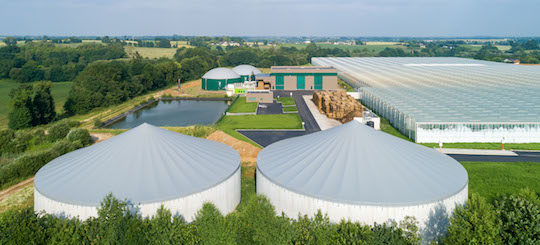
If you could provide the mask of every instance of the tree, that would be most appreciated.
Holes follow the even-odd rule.
[[[496,200],[495,205],[498,219],[502,222],[501,236],[504,243],[507,244],[533,244],[536,242],[540,241],[540,209],[539,205],[534,203],[534,198],[530,199],[521,195],[512,195],[510,196],[505,196],[500,200]]]
[[[13,46],[17,44],[17,40],[15,38],[11,37],[7,37],[3,39],[3,42],[8,46]]]
[[[195,56],[195,57],[183,59],[180,63],[180,69],[182,76],[182,81],[188,81],[198,79],[207,71],[212,68],[211,67],[203,58],[199,56]]]
[[[213,204],[209,203],[204,203],[202,209],[197,212],[195,221],[194,222],[197,228],[198,234],[200,237],[203,244],[235,244],[235,237],[227,226],[225,219],[219,211]]]
[[[8,127],[12,129],[18,129],[27,128],[32,126],[33,119],[32,110],[33,106],[32,101],[32,95],[33,89],[31,85],[23,85],[11,90],[9,95],[11,99],[11,110],[8,117],[9,117]]]
[[[171,44],[170,40],[163,38],[161,38],[157,40],[158,44],[158,47],[161,48],[171,48]]]
[[[492,206],[481,197],[473,193],[465,206],[459,207],[454,210],[453,215],[450,219],[447,236],[443,238],[444,244],[501,244],[501,239],[499,236],[500,224],[497,220],[496,213]]]
[[[54,100],[50,90],[52,86],[52,82],[39,82],[34,85],[33,92],[33,97],[32,101],[33,107],[33,125],[47,124],[55,119],[56,114]]]

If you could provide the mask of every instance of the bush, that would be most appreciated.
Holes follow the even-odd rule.
[[[82,143],[78,140],[71,142],[65,140],[56,142],[50,149],[30,153],[26,153],[18,158],[12,163],[0,168],[0,186],[2,186],[13,181],[20,179],[29,177],[35,174],[43,166],[54,159],[64,154],[82,147]]]
[[[13,143],[12,142],[15,136],[15,131],[11,129],[2,129],[4,130],[0,130],[0,155],[4,153],[12,152]]]
[[[68,123],[62,123],[64,122],[55,124],[49,128],[48,133],[48,137],[51,142],[52,142],[65,138],[69,132],[71,127],[70,126]]]
[[[70,131],[67,136],[67,139],[72,142],[77,140],[81,142],[83,146],[86,146],[92,143],[93,142],[92,138],[89,133],[88,130],[80,128],[75,128]]]
[[[202,208],[202,209],[197,212],[196,217],[194,224],[197,228],[198,235],[201,239],[201,243],[206,244],[235,244],[235,237],[230,228],[228,227],[225,219],[219,211],[213,204],[209,203],[205,203]]]
[[[93,124],[94,128],[98,128],[101,127],[101,126],[103,123],[101,119],[96,117],[96,118],[93,119]]]
[[[540,240],[540,207],[532,201],[524,197],[518,195],[504,196],[501,200],[496,201],[495,205],[498,219],[502,222],[501,233],[502,240],[506,244],[534,244]]]
[[[450,219],[450,224],[447,235],[443,238],[444,244],[501,244],[501,240],[499,236],[500,224],[497,220],[496,213],[492,206],[481,197],[476,194],[472,194],[465,206],[459,207],[454,210],[453,215]]]

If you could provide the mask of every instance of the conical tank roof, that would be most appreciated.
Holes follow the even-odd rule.
[[[449,157],[434,150],[373,129],[354,120],[353,121],[331,129],[299,137],[279,141],[263,149],[258,156],[257,170],[270,181],[294,192],[326,200],[346,203],[372,205],[410,205],[434,202],[455,195],[468,185],[468,174],[460,163]]]
[[[246,76],[253,75],[257,75],[262,73],[259,69],[251,65],[239,65],[231,69],[233,70],[233,71],[240,75]]]
[[[240,166],[240,156],[235,150],[224,144],[181,134],[153,126],[145,123],[135,128],[97,144],[68,153],[53,160],[39,170],[35,179],[35,187],[38,192],[47,197],[54,200],[67,203],[94,206],[98,206],[105,196],[110,193],[121,200],[126,199],[133,203],[150,203],[175,199],[208,189],[224,181],[236,172]]]
[[[212,69],[204,74],[202,77],[204,79],[214,79],[218,80],[223,79],[235,79],[240,78],[240,75],[228,68],[224,68],[218,67],[220,68],[216,68]]]

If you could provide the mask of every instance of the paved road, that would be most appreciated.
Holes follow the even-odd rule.
[[[280,96],[281,97],[290,97],[290,93],[292,92],[294,96],[292,96],[295,101],[298,113],[304,123],[305,131],[278,131],[280,130],[272,131],[254,131],[238,130],[238,132],[249,138],[261,146],[265,147],[275,142],[288,138],[300,136],[319,131],[321,130],[318,125],[315,119],[309,110],[305,102],[302,97],[304,95],[311,95],[313,91],[274,91],[274,97]],[[257,114],[262,114],[260,107]],[[271,113],[265,113],[264,114],[273,114]],[[280,103],[279,105],[281,110]]]
[[[273,143],[284,139],[305,135],[308,134],[304,131],[246,131],[238,130],[238,132],[242,134],[258,144],[263,147],[265,147]]]
[[[293,93],[292,97],[294,98],[296,105],[298,109],[298,113],[305,124],[305,131],[243,131],[239,130],[238,132],[244,135],[263,147],[265,147],[275,142],[288,138],[300,136],[319,131],[321,130],[317,124],[315,119],[309,110],[302,97],[304,95],[311,95],[314,91],[274,91],[274,96],[289,97],[291,92]],[[475,161],[498,162],[540,162],[540,152],[515,151],[519,156],[505,156],[483,155],[448,154],[450,156],[458,161]]]
[[[282,105],[279,103],[259,103],[259,105],[265,105],[266,107],[267,108],[258,107],[257,111],[257,115],[268,114],[281,114],[283,113],[282,109]]]
[[[475,161],[498,162],[540,162],[540,152],[515,151],[519,156],[507,156],[485,155],[466,155],[460,154],[461,155],[456,155],[448,154],[450,156],[458,161]]]

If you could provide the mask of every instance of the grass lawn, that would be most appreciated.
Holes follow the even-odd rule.
[[[247,202],[252,196],[256,195],[255,180],[255,176],[256,166],[252,165],[248,165],[248,164],[243,162],[241,165],[241,201],[236,210],[242,210],[247,203]]]
[[[8,123],[8,116],[10,108],[9,109],[10,100],[9,93],[12,89],[16,88],[22,84],[9,79],[0,80],[0,128],[6,128]],[[61,113],[64,104],[67,99],[70,90],[73,83],[71,82],[57,82],[53,84],[51,92],[55,101],[55,105],[57,113]]]
[[[292,105],[296,105],[294,99],[291,97],[279,97],[281,98],[276,98],[277,102],[281,103],[283,106]]]
[[[259,147],[259,146],[250,140],[246,137],[236,131],[236,129],[302,129],[302,121],[300,117],[297,113],[292,113],[288,114],[268,115],[255,115],[233,116],[225,116],[219,121],[215,125],[217,129],[221,130],[230,135],[236,138],[250,143]]]
[[[510,194],[515,193],[521,189],[527,188],[540,194],[540,176],[537,174],[540,173],[540,163],[517,162],[513,163],[495,162],[461,162],[464,167],[466,168],[469,175],[469,193],[477,193],[489,200],[491,202],[500,195],[505,194]]]
[[[338,84],[341,88],[346,90],[348,92],[353,92],[355,91],[353,87],[347,83],[338,78]]]
[[[233,113],[249,113],[256,112],[258,103],[254,102],[246,102],[246,97],[243,96],[239,96],[235,101],[229,108],[228,112]]]
[[[286,107],[283,107],[283,111],[286,112],[296,112],[298,111],[296,107],[294,106],[290,106]]]

